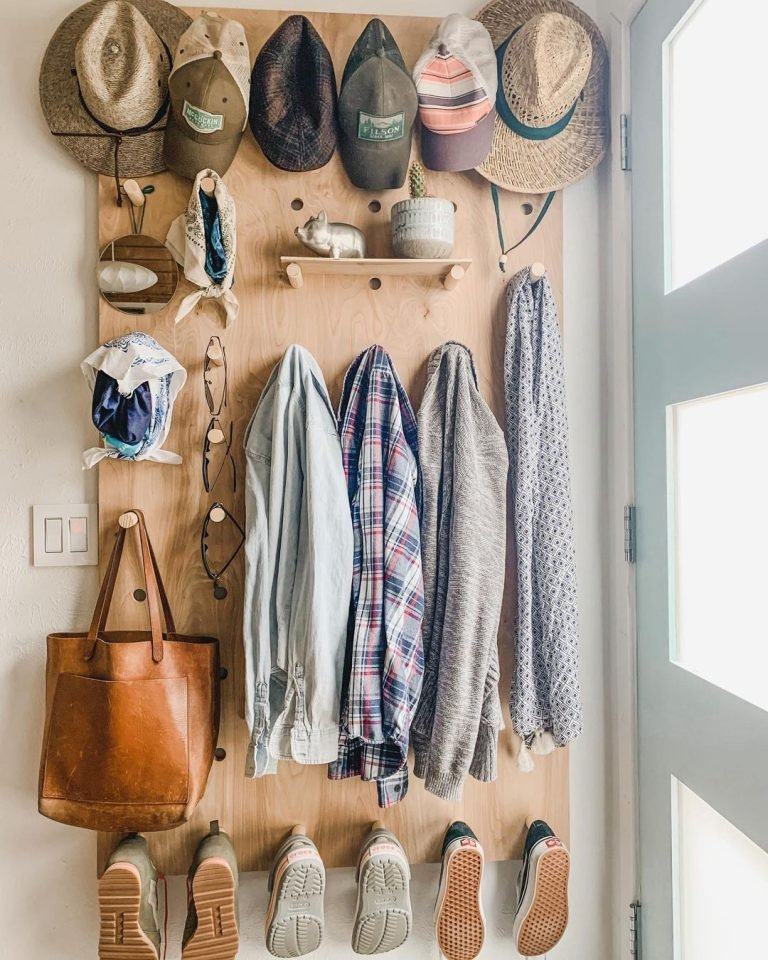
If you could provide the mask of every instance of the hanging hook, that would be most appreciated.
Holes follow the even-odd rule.
[[[128,179],[123,182],[121,189],[121,195],[124,194],[130,202],[129,212],[133,234],[139,234],[142,232],[145,213],[146,211],[146,197],[154,191],[154,187],[149,184],[142,188],[135,179]]]

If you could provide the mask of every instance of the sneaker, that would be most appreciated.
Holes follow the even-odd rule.
[[[448,960],[474,960],[482,950],[485,934],[485,920],[480,897],[484,860],[483,848],[466,822],[456,821],[449,827],[443,842],[441,875],[435,914],[435,924],[437,941],[442,954]]]
[[[324,908],[325,868],[315,845],[298,826],[279,849],[270,872],[268,884],[270,899],[266,919],[266,941],[270,953],[279,958],[288,958],[306,955],[317,949],[322,942],[324,926]]]
[[[98,885],[100,915],[99,960],[160,960],[161,936],[157,918],[158,914],[157,871],[150,857],[147,842],[143,836],[132,834],[125,837],[113,851]]]
[[[410,868],[404,849],[394,834],[387,830],[380,821],[373,826],[361,849],[357,867],[358,890],[356,915],[353,929],[352,946],[356,953],[366,955],[384,953],[400,947],[408,937],[412,923],[412,914],[409,888]]]
[[[182,960],[235,960],[239,945],[237,898],[238,884],[238,868],[234,849],[229,837],[219,830],[218,821],[213,821],[210,826],[210,832],[200,843],[194,855],[187,882],[188,900],[187,917],[182,942]]]
[[[522,870],[518,878],[518,904],[513,927],[513,936],[519,953],[523,956],[538,956],[544,954],[554,947],[562,937],[568,923],[568,884],[570,857],[568,850],[544,821],[538,820],[532,823],[527,833]]]

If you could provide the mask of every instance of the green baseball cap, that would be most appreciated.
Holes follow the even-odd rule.
[[[418,112],[418,98],[416,88],[392,34],[380,19],[371,19],[351,50],[343,75],[338,103],[341,157],[349,177],[355,186],[369,191],[402,187],[406,177],[410,158],[412,130]]]

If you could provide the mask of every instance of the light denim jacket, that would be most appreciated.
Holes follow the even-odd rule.
[[[252,734],[246,762],[246,777],[275,773],[279,758],[307,764],[329,763],[337,758],[341,686],[352,578],[353,536],[341,450],[335,418],[321,370],[307,350],[295,345],[288,348],[267,382],[246,433],[246,524],[244,621],[246,721]]]

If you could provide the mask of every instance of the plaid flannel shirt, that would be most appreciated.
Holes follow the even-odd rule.
[[[379,806],[388,807],[405,797],[408,785],[407,758],[410,726],[420,695],[424,665],[421,627],[424,608],[420,542],[420,487],[416,421],[411,405],[386,352],[376,345],[362,353],[347,370],[339,408],[339,427],[353,523],[354,547],[351,611],[344,681],[338,760],[328,767],[332,780],[356,776],[377,782]]]

